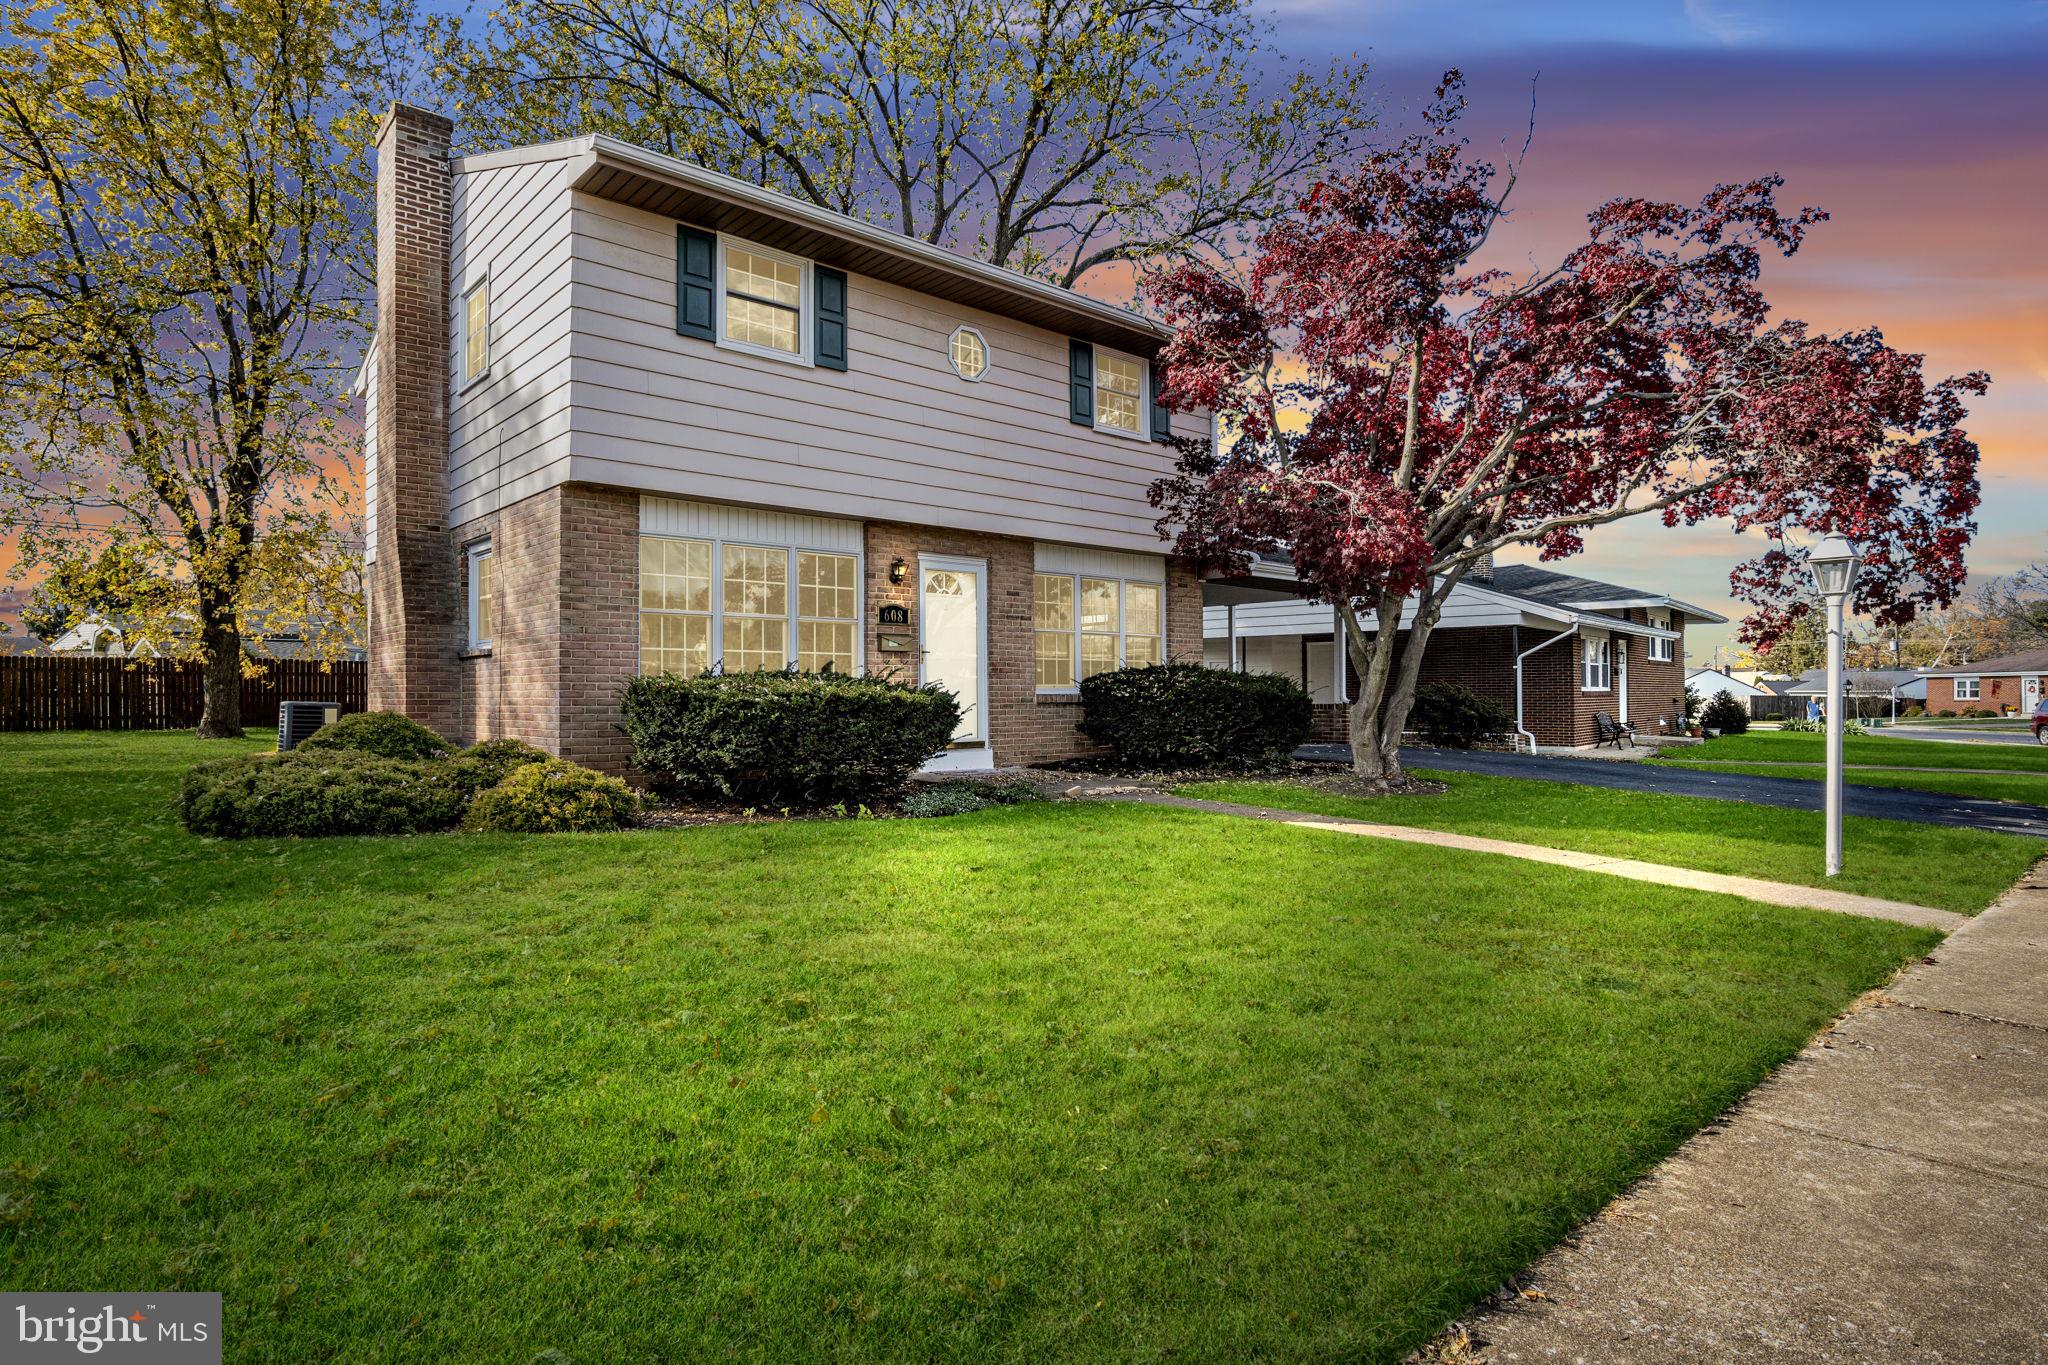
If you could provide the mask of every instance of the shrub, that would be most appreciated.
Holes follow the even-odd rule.
[[[1505,709],[1460,685],[1449,683],[1436,683],[1418,687],[1408,723],[1432,747],[1470,749],[1480,743],[1504,739],[1512,726],[1512,718]]]
[[[355,751],[391,759],[416,760],[444,757],[454,751],[455,746],[435,732],[397,712],[381,711],[350,714],[319,729],[300,743],[299,749]]]
[[[185,826],[195,834],[225,838],[419,833],[451,828],[461,820],[465,797],[449,779],[448,764],[393,759],[347,750],[301,748],[288,753],[252,755],[196,765],[180,781],[180,813]]]
[[[838,804],[874,804],[899,792],[911,773],[948,743],[961,713],[953,694],[934,686],[916,687],[885,679],[841,673],[759,672],[682,677],[671,674],[636,677],[628,681],[622,700],[624,727],[634,747],[634,763],[676,790],[750,804],[805,807]]]
[[[1919,718],[1926,714],[1925,707],[1918,703],[1911,703],[1902,710],[1901,717],[1906,719]]]
[[[996,806],[1029,803],[1045,799],[1036,787],[1027,782],[968,779],[922,784],[901,802],[902,814],[914,818],[928,818],[955,815]]]
[[[458,753],[449,762],[449,779],[467,799],[472,799],[480,793],[497,786],[521,766],[547,762],[551,756],[544,751],[522,740],[503,738],[484,741]]]
[[[624,782],[565,760],[547,759],[541,762],[519,762],[501,783],[475,796],[463,821],[465,828],[478,831],[536,833],[615,830],[624,826],[641,809],[641,797]]]
[[[1295,682],[1275,675],[1229,671],[1193,664],[1167,664],[1098,673],[1080,682],[1083,716],[1079,728],[1089,739],[1112,748],[1120,766],[1152,769],[1251,767],[1284,758],[1307,739],[1312,717],[1311,699]]]
[[[1700,723],[1705,727],[1719,730],[1723,734],[1733,735],[1745,733],[1749,727],[1750,717],[1746,705],[1728,693],[1722,691],[1709,699],[1701,712]]]
[[[1801,716],[1786,717],[1780,724],[1780,732],[1809,733],[1817,731],[1823,728],[1820,724]]]
[[[1683,691],[1683,719],[1687,724],[1696,723],[1702,703],[1701,694],[1688,684]]]

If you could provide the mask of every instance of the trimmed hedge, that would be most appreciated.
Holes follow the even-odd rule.
[[[1715,729],[1726,735],[1744,734],[1750,726],[1750,713],[1745,704],[1726,692],[1717,692],[1706,704],[1700,714],[1700,724],[1705,728]]]
[[[1409,717],[1409,725],[1428,746],[1469,750],[1480,743],[1503,740],[1512,726],[1512,718],[1504,708],[1460,685],[1452,683],[1434,683],[1417,688]]]
[[[418,833],[452,828],[462,819],[466,796],[450,778],[453,764],[408,761],[348,750],[300,748],[288,753],[254,755],[199,764],[185,774],[179,792],[181,819],[190,831],[201,836],[234,838]]]
[[[1112,748],[1120,766],[1151,769],[1251,767],[1283,759],[1308,739],[1313,714],[1310,696],[1295,682],[1275,675],[1239,672],[1178,663],[1103,672],[1086,678],[1080,684],[1083,715],[1079,728],[1089,739]]]
[[[415,760],[444,757],[454,752],[457,747],[435,732],[397,712],[379,711],[350,714],[321,728],[299,743],[298,749],[363,752],[390,759]]]
[[[477,795],[462,822],[466,830],[531,833],[616,830],[628,823],[641,807],[641,797],[622,781],[562,759],[517,765],[501,783]]]
[[[473,799],[480,793],[498,786],[522,767],[551,761],[547,752],[521,740],[502,738],[479,742],[449,759],[450,779],[467,799]]]
[[[634,763],[674,790],[752,805],[804,807],[877,802],[895,796],[918,766],[946,746],[959,720],[959,705],[951,693],[935,686],[916,687],[879,678],[843,674],[756,671],[685,678],[672,674],[634,677],[627,683],[622,700],[623,726],[634,747]]]

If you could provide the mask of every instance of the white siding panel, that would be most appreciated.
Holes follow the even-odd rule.
[[[863,530],[861,522],[717,505],[645,495],[641,500],[641,533],[801,548],[858,555],[863,549]]]
[[[1170,447],[1093,432],[1067,419],[1066,337],[950,305],[860,276],[850,279],[849,372],[841,374],[740,353],[674,333],[674,222],[605,201],[575,195],[572,289],[576,321],[570,447],[574,474],[689,498],[843,516],[920,522],[1138,552],[1160,549],[1146,488],[1171,468]],[[961,322],[980,327],[994,352],[990,375],[979,385],[962,382],[947,363],[946,339]],[[1206,434],[1206,420],[1182,417],[1175,429],[1193,437]]]
[[[1039,542],[1034,545],[1035,567],[1039,572],[1088,575],[1146,581],[1163,581],[1166,567],[1164,556],[1138,554]]]
[[[1332,633],[1335,625],[1329,604],[1304,602],[1241,603],[1236,609],[1236,626],[1239,636]],[[1519,610],[1454,590],[1443,608],[1437,630],[1524,624],[1524,616]],[[1204,637],[1226,636],[1229,628],[1226,607],[1210,606],[1204,609]],[[1403,609],[1402,627],[1412,625],[1415,607],[1412,601]],[[1377,630],[1376,613],[1364,613],[1361,619],[1365,630]]]

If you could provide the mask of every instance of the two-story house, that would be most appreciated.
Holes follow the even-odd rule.
[[[1150,366],[1167,334],[1133,313],[605,136],[453,158],[448,119],[398,105],[377,138],[377,331],[359,380],[366,434],[372,707],[399,709],[461,741],[512,734],[605,770],[626,766],[617,695],[635,672],[830,666],[945,685],[964,710],[946,767],[1052,759],[1080,751],[1077,681],[1096,670],[1202,655],[1202,584],[1164,551],[1146,489],[1172,466],[1168,434],[1206,435],[1208,419],[1155,406]]]

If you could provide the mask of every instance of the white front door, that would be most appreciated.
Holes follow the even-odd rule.
[[[1629,720],[1628,690],[1627,681],[1629,646],[1628,636],[1614,635],[1612,645],[1613,682],[1617,708],[1617,720],[1623,724]]]
[[[2031,716],[2040,701],[2042,693],[2042,678],[2038,675],[2022,678],[2023,714]]]
[[[920,682],[940,685],[955,695],[962,713],[952,739],[955,746],[987,743],[985,561],[939,556],[920,556]]]

